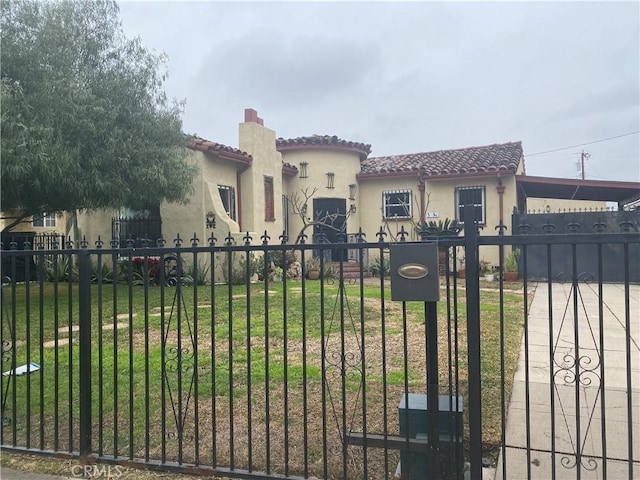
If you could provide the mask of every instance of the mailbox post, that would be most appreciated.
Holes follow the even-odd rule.
[[[427,410],[429,414],[427,428],[429,446],[427,458],[427,465],[430,478],[437,478],[439,470],[439,461],[437,453],[439,440],[438,423],[439,400],[437,334],[437,302],[439,298],[439,273],[437,243],[425,243],[423,244],[407,244],[391,245],[390,252],[391,289],[392,300],[405,301],[425,301],[425,319],[427,343]],[[409,399],[405,398],[405,408],[409,409]]]
[[[412,472],[411,476],[405,477],[405,471],[402,478],[420,478],[437,479],[441,477],[440,438],[441,434],[448,434],[452,439],[459,434],[450,428],[450,423],[457,414],[462,415],[461,399],[455,398],[456,412],[440,413],[441,403],[447,406],[451,404],[449,397],[444,397],[440,402],[438,376],[439,369],[438,362],[437,303],[440,297],[438,247],[436,243],[419,243],[417,244],[395,244],[390,246],[391,299],[395,301],[416,301],[425,302],[425,329],[427,345],[427,391],[426,414],[428,446],[426,461],[426,472],[423,463],[416,469],[420,472]],[[406,419],[410,413],[410,402],[406,395],[399,406],[406,409]],[[455,451],[462,455],[461,433],[455,444]],[[459,455],[450,451],[448,456]],[[449,427],[440,428],[445,424]],[[452,462],[451,467],[456,468]]]

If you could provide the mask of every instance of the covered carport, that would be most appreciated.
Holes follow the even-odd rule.
[[[518,210],[521,214],[527,211],[527,198],[543,198],[577,200],[585,200],[615,202],[618,206],[618,210],[622,210],[627,206],[640,202],[640,182],[627,182],[575,179],[517,175],[516,182],[518,193]]]
[[[577,272],[578,278],[585,280],[599,278],[606,282],[640,282],[640,250],[637,242],[626,246],[621,243],[614,242],[601,246],[599,252],[596,245],[583,242],[589,236],[594,239],[601,234],[631,233],[640,231],[640,182],[621,182],[522,176],[515,176],[518,192],[518,211],[512,214],[511,232],[515,235],[552,235],[580,236],[583,241],[580,245],[556,244],[550,250],[540,245],[531,246],[527,251],[526,275],[528,280],[555,280]],[[619,211],[582,209],[569,209],[561,211],[527,211],[527,198],[535,198],[616,202]]]

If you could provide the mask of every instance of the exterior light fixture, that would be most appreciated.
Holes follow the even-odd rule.
[[[213,211],[209,211],[206,215],[206,228],[208,229],[212,229],[216,227],[216,216],[214,212]]]
[[[357,184],[350,184],[349,187],[349,199],[351,200],[355,200],[355,196],[357,191]]]
[[[357,208],[355,204],[351,204],[350,207],[349,211],[351,214],[355,214]]]
[[[308,162],[300,162],[299,177],[300,178],[308,178],[307,168],[308,166]]]
[[[334,172],[328,172],[326,173],[327,177],[327,187],[325,188],[332,189],[334,188],[334,184],[335,176]]]

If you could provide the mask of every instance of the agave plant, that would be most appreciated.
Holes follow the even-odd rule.
[[[426,222],[424,221],[417,225],[416,228],[418,234],[430,237],[449,236],[456,236],[464,229],[464,225],[455,219],[446,218],[438,221],[433,220]]]

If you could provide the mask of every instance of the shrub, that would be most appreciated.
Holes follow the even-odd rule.
[[[381,277],[388,276],[390,271],[390,267],[389,260],[386,255],[383,254],[378,257],[374,257],[370,262],[370,268],[369,266],[370,271],[374,276]]]
[[[99,268],[97,262],[91,262],[91,281],[96,284],[99,280],[104,283],[113,283],[114,279],[114,269],[110,261],[106,262],[103,260]]]
[[[284,265],[283,264],[283,252],[277,250],[275,251],[270,251],[265,254],[267,258],[267,263],[276,267],[282,268],[283,271],[287,271],[290,267],[293,262],[297,261],[297,258],[293,250],[288,250],[285,252]]]
[[[54,281],[56,282],[69,280],[70,275],[72,280],[77,280],[78,276],[78,271],[76,267],[69,256],[65,254],[59,254],[61,255],[49,256],[44,257],[44,262],[43,266],[45,277],[47,281]]]
[[[206,285],[209,281],[209,272],[210,266],[206,264],[199,264],[195,262],[189,265],[186,270],[186,276],[190,278],[195,284],[200,285]]]
[[[514,249],[505,259],[504,264],[504,268],[506,272],[518,272],[518,263],[519,253],[520,253],[518,248],[514,248]]]

